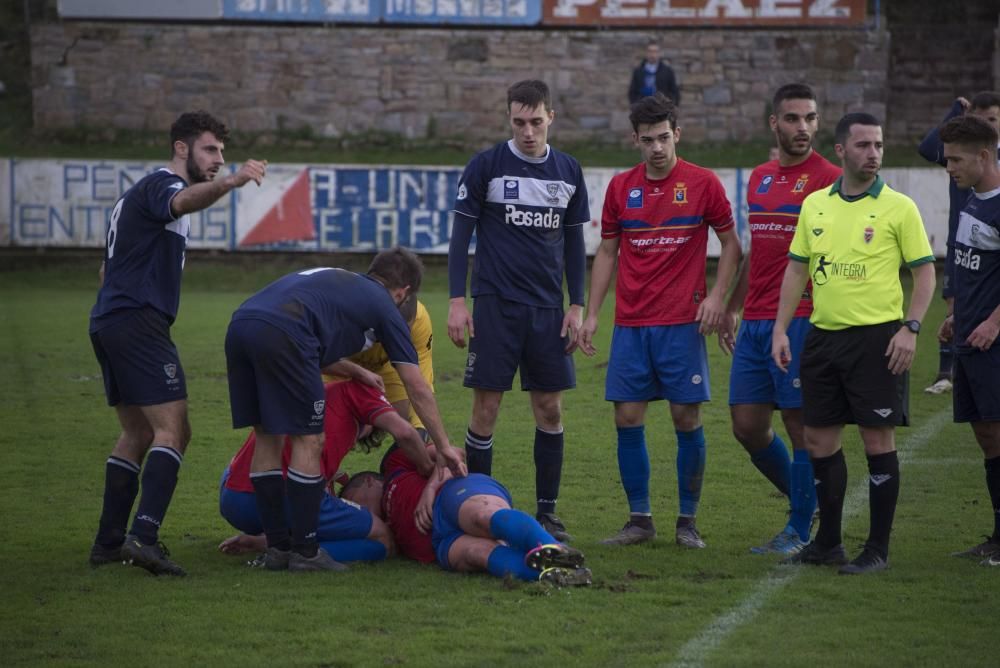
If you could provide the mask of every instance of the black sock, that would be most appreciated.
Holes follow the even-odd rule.
[[[489,435],[483,436],[467,430],[465,441],[466,461],[469,473],[480,473],[486,475],[491,475],[493,445],[493,436]]]
[[[285,503],[285,482],[281,469],[273,469],[267,471],[251,473],[250,479],[254,489],[256,506],[268,547],[287,551],[291,549],[291,540],[286,518]]]
[[[319,512],[325,490],[325,482],[321,475],[310,476],[289,468],[286,486],[290,509],[292,550],[308,558],[315,556],[318,549],[317,533]]]
[[[564,443],[564,433],[561,429],[558,433],[547,432],[536,427],[534,443],[534,459],[536,471],[536,493],[537,513],[554,513],[559,492],[563,459]]]
[[[811,458],[816,482],[817,501],[820,512],[820,521],[815,540],[818,546],[829,549],[842,543],[841,532],[842,514],[847,482],[847,468],[842,449],[830,456],[818,458]]]
[[[951,343],[941,343],[939,346],[939,364],[938,379],[951,379],[953,372],[953,351]]]
[[[129,517],[139,489],[139,474],[140,468],[137,464],[119,457],[111,456],[107,459],[103,506],[95,542],[105,547],[118,547],[123,543]]]
[[[986,472],[986,479],[992,507],[994,520],[994,529],[992,539],[995,542],[1000,542],[1000,456],[989,459],[984,459],[984,465]]]
[[[869,478],[870,528],[867,546],[877,550],[884,557],[888,556],[889,541],[900,488],[899,465],[897,453],[893,451],[868,457]]]
[[[149,451],[142,474],[142,491],[130,532],[139,538],[142,543],[149,545],[156,543],[159,530],[170,502],[177,483],[179,469],[183,456],[172,448],[165,446],[153,446]]]

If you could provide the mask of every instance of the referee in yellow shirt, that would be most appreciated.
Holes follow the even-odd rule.
[[[933,255],[918,209],[911,199],[891,189],[879,175],[883,152],[882,128],[876,118],[866,113],[848,113],[836,124],[834,149],[842,164],[844,175],[831,186],[805,198],[789,253],[772,340],[772,358],[784,370],[792,357],[786,330],[810,278],[813,292],[812,330],[807,337],[801,360],[804,434],[815,474],[820,523],[815,539],[785,563],[840,566],[840,574],[862,574],[887,569],[889,540],[899,489],[899,466],[894,441],[894,428],[908,425],[908,372],[913,360],[920,323],[934,294],[935,280]],[[863,551],[849,563],[841,538],[842,511],[847,482],[847,467],[841,447],[841,431],[846,423],[858,424],[868,461],[871,527]],[[904,321],[900,265],[906,263],[913,276],[913,290]]]

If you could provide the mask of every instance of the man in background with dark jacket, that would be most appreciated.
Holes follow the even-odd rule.
[[[633,72],[628,94],[629,103],[633,104],[643,97],[653,95],[657,92],[661,92],[672,100],[674,104],[679,106],[680,102],[679,84],[673,70],[661,57],[659,45],[651,41],[647,46],[644,60],[637,66]]]

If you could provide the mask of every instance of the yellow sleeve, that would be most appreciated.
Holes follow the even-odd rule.
[[[919,210],[911,198],[905,198],[905,204],[901,218],[898,236],[902,257],[907,266],[914,267],[925,263],[934,261],[934,257]]]

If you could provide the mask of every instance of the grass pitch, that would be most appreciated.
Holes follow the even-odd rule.
[[[556,590],[480,576],[457,575],[398,559],[375,565],[356,565],[346,574],[298,575],[252,571],[215,548],[232,531],[217,512],[218,476],[246,435],[230,428],[222,337],[232,311],[251,291],[310,260],[303,258],[217,262],[196,254],[189,258],[179,317],[173,331],[187,375],[194,435],[161,536],[190,575],[184,579],[156,578],[139,569],[113,565],[92,571],[86,561],[101,506],[104,461],[118,432],[86,333],[99,259],[67,259],[38,268],[0,262],[0,431],[5,459],[0,490],[0,584],[6,600],[0,611],[0,660],[5,665],[188,665],[416,666],[879,665],[994,666],[1000,571],[951,557],[950,552],[978,542],[991,526],[981,456],[968,427],[950,423],[951,399],[922,394],[938,363],[932,329],[944,310],[937,299],[921,336],[911,391],[912,427],[896,433],[902,460],[902,488],[888,573],[849,579],[824,569],[789,569],[747,551],[783,526],[786,504],[755,470],[728,430],[728,360],[711,344],[713,401],[702,409],[709,457],[698,523],[709,548],[688,552],[673,545],[671,528],[676,509],[675,439],[665,405],[652,406],[647,424],[654,511],[662,536],[650,545],[614,549],[597,544],[625,521],[627,509],[618,478],[611,406],[602,401],[612,307],[606,303],[597,358],[577,357],[578,387],[564,397],[567,452],[559,510],[596,576],[591,588]],[[445,335],[446,296],[444,269],[431,266],[424,295],[438,334],[435,355],[438,402],[453,442],[461,443],[472,397],[461,385],[464,356]],[[506,396],[496,434],[494,474],[511,489],[517,506],[533,510],[532,420],[526,397],[515,391]],[[851,472],[844,540],[853,553],[867,535],[866,469],[858,435],[849,429],[844,442]],[[348,469],[373,468],[379,455],[351,455]]]

